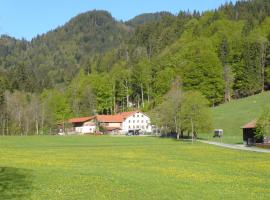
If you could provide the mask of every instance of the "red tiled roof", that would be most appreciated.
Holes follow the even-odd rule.
[[[96,115],[97,121],[101,122],[105,122],[103,123],[108,122],[115,123],[119,123],[123,122],[123,120],[122,116],[118,115],[98,115],[97,116]]]
[[[118,114],[120,115],[124,118],[122,119],[125,119],[134,114],[140,111],[131,111],[127,112],[123,112]]]
[[[96,118],[97,116],[97,121],[102,122],[120,123],[121,123],[127,118],[135,113],[139,112],[137,111],[132,111],[128,112],[124,112],[114,115],[97,115]]]
[[[94,116],[88,116],[90,117],[85,117],[77,118],[69,119],[68,122],[71,123],[81,123],[91,120],[95,118]]]
[[[241,128],[245,129],[256,128],[256,122],[257,124],[256,120],[254,120],[248,123]]]
[[[81,123],[86,122],[95,118],[97,119],[97,121],[105,123],[121,123],[127,118],[132,115],[140,111],[130,111],[128,112],[124,112],[114,115],[99,115],[86,117],[76,118],[71,119],[67,122],[72,123]]]

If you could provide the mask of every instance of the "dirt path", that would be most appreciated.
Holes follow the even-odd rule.
[[[200,142],[212,145],[220,146],[221,147],[233,149],[240,150],[250,151],[264,153],[270,153],[270,150],[266,149],[263,149],[255,147],[246,147],[243,145],[239,145],[229,144],[223,143],[213,142],[209,141],[199,140]]]

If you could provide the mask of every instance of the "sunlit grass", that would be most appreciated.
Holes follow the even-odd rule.
[[[270,155],[248,152],[230,150],[198,143],[180,142],[170,139],[165,139],[146,137],[53,137],[46,136],[42,137],[0,137],[0,159],[1,167],[13,168],[26,170],[29,177],[25,177],[29,184],[26,189],[30,191],[25,194],[25,199],[268,199],[270,192]],[[11,191],[15,195],[17,191]]]
[[[259,117],[262,111],[266,106],[270,107],[270,92],[266,92],[264,93],[239,100],[235,100],[229,103],[224,104],[212,109],[213,117],[214,128],[220,128],[224,130],[224,135],[222,141],[229,143],[242,143],[243,139],[242,138],[242,131],[241,127],[247,123]],[[212,139],[213,133],[209,134],[201,134],[199,135],[205,139],[207,139],[216,141],[220,140],[216,138]]]

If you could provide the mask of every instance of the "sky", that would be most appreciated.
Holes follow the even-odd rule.
[[[222,4],[229,1],[227,0],[0,0],[0,34],[6,34],[19,39],[23,38],[30,40],[39,34],[45,33],[59,26],[63,25],[71,19],[80,13],[95,9],[98,10],[106,10],[110,12],[115,19],[126,21],[140,14],[161,11],[168,11],[176,15],[181,10],[194,10],[203,11],[217,8]],[[235,3],[235,0],[231,1]]]

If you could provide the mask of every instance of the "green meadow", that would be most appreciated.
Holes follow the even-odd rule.
[[[0,199],[32,199],[36,200],[43,199],[126,199],[245,199],[269,199],[270,193],[270,154],[257,153],[231,150],[199,143],[181,142],[175,140],[150,137],[133,137],[85,136],[79,137],[41,136],[37,137],[0,137]]]
[[[267,92],[238,100],[233,100],[232,102],[221,105],[212,109],[213,117],[213,122],[214,128],[220,128],[224,130],[224,137],[222,138],[222,142],[231,143],[242,143],[242,131],[241,127],[247,123],[256,119],[260,116],[264,107],[270,107],[270,92]],[[200,134],[201,138],[216,141],[220,141],[220,139],[216,139],[212,138],[213,133],[209,133],[207,134]]]

